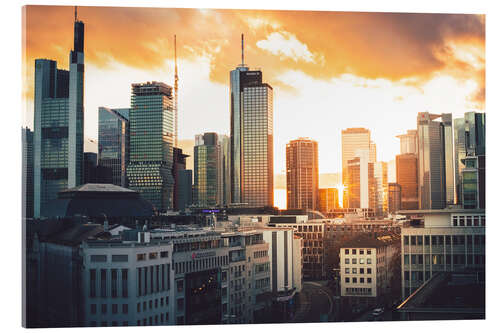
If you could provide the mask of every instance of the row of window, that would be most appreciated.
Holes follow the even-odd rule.
[[[359,264],[365,264],[366,261],[366,264],[372,264],[372,259],[370,258],[359,258]],[[358,264],[358,262],[357,258],[356,258],[349,259],[351,258],[345,258],[345,264]]]
[[[358,283],[358,278],[356,277],[352,277],[352,283]],[[351,279],[350,277],[345,277],[345,283],[350,283]],[[360,279],[359,277],[359,283],[365,283],[365,278],[361,277]],[[366,283],[372,283],[372,278],[366,278]]]
[[[424,246],[433,245],[463,245],[467,243],[468,245],[472,245],[473,243],[477,245],[485,245],[485,235],[432,235],[434,236],[426,235],[423,236],[403,236],[403,241],[404,245],[426,245]]]
[[[352,254],[350,255],[354,255],[358,254],[358,250],[356,249],[345,249],[345,254],[347,255]],[[365,249],[359,249],[359,255],[364,255],[365,253]],[[366,255],[371,255],[372,252],[371,249],[366,249]]]
[[[345,273],[347,274],[365,274],[365,268],[359,268],[359,273],[358,273],[358,269],[355,267],[351,268],[345,268]],[[370,268],[366,268],[366,274],[370,274],[372,273],[372,269]]]
[[[142,310],[141,308],[141,302],[137,302],[137,313],[141,313],[141,310],[144,312],[148,310],[152,310],[158,308],[158,306],[162,307],[170,305],[169,304],[169,298],[167,295],[166,297],[162,297],[154,300],[154,309],[153,306],[153,300],[149,300],[149,302],[143,301],[142,303]],[[148,309],[148,305],[149,303],[149,307]]]

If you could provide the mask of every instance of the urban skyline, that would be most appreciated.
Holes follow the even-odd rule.
[[[399,145],[396,135],[401,134],[399,129],[387,127],[376,114],[383,112],[403,128],[414,128],[414,114],[427,110],[431,113],[451,112],[455,118],[470,110],[483,110],[484,102],[484,16],[478,15],[353,13],[274,11],[249,11],[178,9],[158,9],[163,16],[177,16],[187,20],[199,19],[199,25],[208,24],[217,18],[238,24],[241,32],[246,33],[246,61],[250,67],[260,67],[265,70],[264,79],[274,87],[275,110],[274,169],[276,174],[285,173],[285,143],[302,136],[310,137],[318,142],[320,173],[341,172],[340,149],[335,143],[340,141],[340,130],[352,127],[365,127],[371,130],[373,139],[378,145],[378,160],[389,161],[398,153]],[[97,111],[99,106],[128,107],[130,83],[158,80],[174,86],[173,35],[177,33],[177,51],[179,71],[179,141],[188,155],[192,155],[195,134],[210,131],[229,135],[228,72],[239,63],[239,33],[216,30],[212,39],[203,45],[194,40],[193,31],[176,32],[172,29],[162,29],[173,33],[154,37],[158,39],[153,45],[147,31],[136,32],[150,48],[150,53],[124,55],[105,42],[112,38],[116,45],[129,46],[130,40],[116,37],[108,25],[123,15],[131,15],[131,8],[111,8],[81,7],[78,12],[81,18],[92,17],[93,27],[89,28],[86,59],[85,103],[86,107],[85,138],[97,139]],[[72,12],[72,7],[28,7],[25,18],[28,36],[26,47],[25,94],[26,110],[23,123],[31,127],[32,74],[29,62],[36,58],[50,55],[66,68],[65,45],[71,41],[68,31],[64,30],[66,13]],[[421,51],[410,56],[416,64],[404,67],[401,63],[410,55],[400,48],[392,49],[401,58],[390,67],[377,47],[378,53],[364,52],[369,61],[360,62],[359,57],[347,56],[355,48],[376,50],[373,42],[360,46],[361,33],[372,34],[383,44],[393,33],[384,21],[402,26],[400,34],[407,39],[409,50],[422,46]],[[313,13],[323,22],[334,15],[340,25],[330,29],[348,29],[353,16],[366,24],[366,29],[353,31],[355,44],[348,47],[346,37],[339,34],[337,43],[346,47],[333,50],[309,35],[311,30],[317,29]],[[300,121],[303,110],[327,120],[339,113],[327,111],[332,109],[353,114],[352,118],[342,117],[336,121],[313,123]],[[303,16],[304,31],[290,31],[285,29],[287,21]],[[430,36],[422,37],[414,27],[422,20],[436,29]],[[150,17],[148,8],[133,8],[134,20],[139,22]],[[40,17],[61,16],[49,32]],[[199,114],[197,103],[210,106],[210,112]],[[436,53],[440,46],[449,46],[450,52],[446,55]],[[365,112],[366,105],[359,104],[367,100],[371,101],[372,112]],[[116,87],[102,97],[103,85]],[[375,22],[380,29],[375,33],[368,30]],[[203,91],[196,99],[189,98],[195,91]],[[204,125],[189,121],[196,115]],[[461,97],[452,99],[442,98],[448,94]],[[301,126],[301,134],[290,130]],[[162,25],[160,21],[153,21],[150,26]],[[311,99],[315,101],[315,108],[309,108]],[[193,164],[191,156],[187,162],[189,166]],[[125,29],[121,24],[115,30]],[[465,72],[472,78],[465,79]],[[100,36],[94,33],[99,28]]]

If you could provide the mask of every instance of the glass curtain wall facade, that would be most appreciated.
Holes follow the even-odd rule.
[[[69,71],[58,69],[56,61],[45,59],[35,59],[34,109],[34,217],[40,217],[44,206],[47,202],[56,198],[59,191],[80,185],[83,180],[83,147],[84,109],[83,105],[84,91],[84,22],[74,20],[74,44],[69,56]]]
[[[273,151],[273,88],[266,83],[253,86],[246,86],[243,90],[242,147],[242,202],[249,207],[272,207],[274,203],[274,190]]]
[[[129,119],[130,109],[112,109],[104,107],[99,107],[98,149],[98,165],[112,169],[112,183],[118,186],[127,187],[126,169],[129,157]]]
[[[210,207],[220,205],[219,185],[220,169],[220,147],[218,144],[218,137],[216,133],[205,133],[204,135],[196,135],[194,151],[194,200],[197,205],[201,207]]]
[[[287,184],[287,209],[310,209],[314,210],[318,209],[318,184],[319,180],[318,167],[318,145],[316,141],[305,138],[300,138],[297,140],[293,140],[288,143],[286,147],[286,158],[287,172],[286,176]]]
[[[22,128],[22,181],[23,179],[22,188],[22,196],[23,218],[32,218],[34,205],[33,198],[34,195],[33,190],[34,175],[33,170],[33,132],[28,128]]]
[[[455,168],[456,201],[457,204],[462,204],[463,202],[462,184],[463,180],[463,170],[465,167],[464,159],[468,156],[483,156],[479,159],[484,160],[485,152],[485,113],[468,112],[465,113],[463,118],[458,118],[454,119]],[[479,182],[484,184],[484,177],[478,177],[480,178]],[[484,200],[483,204],[482,208],[484,208]]]
[[[418,197],[417,168],[418,162],[416,154],[409,153],[407,154],[401,154],[396,156],[396,181],[401,187],[401,209],[406,210],[414,210],[418,209]]]
[[[417,125],[418,145],[418,183],[419,209],[442,209],[448,204],[454,204],[454,190],[453,139],[453,135],[451,121],[451,114],[434,115],[426,112],[422,113],[418,113]],[[433,120],[441,118],[441,122]]]
[[[132,91],[130,117],[130,161],[126,171],[130,188],[141,193],[142,197],[152,203],[159,211],[164,212],[173,207],[173,195],[174,179],[172,175],[173,157],[174,123],[174,113],[172,87],[161,82],[152,82],[132,84]]]
[[[339,204],[338,189],[336,188],[322,188],[324,189],[319,189],[318,193],[319,193],[318,197],[319,201],[319,211],[325,214],[331,211],[332,210],[339,208]]]
[[[219,135],[219,143],[221,147],[222,159],[221,161],[222,165],[222,202],[225,207],[231,203],[231,142],[230,138],[226,135]]]
[[[374,176],[376,184],[376,196],[377,200],[376,209],[377,215],[380,216],[384,215],[388,209],[388,175],[387,162],[382,161],[374,163]]]

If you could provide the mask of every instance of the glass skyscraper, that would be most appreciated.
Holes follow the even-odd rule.
[[[221,170],[221,155],[220,146],[218,141],[218,137],[216,133],[206,133],[202,135],[196,135],[194,150],[194,200],[196,205],[203,207],[209,207],[216,206],[221,204],[221,191],[222,189],[220,185]]]
[[[174,179],[172,174],[173,158],[174,123],[174,113],[172,87],[161,82],[152,82],[132,84],[131,106],[129,123],[130,129],[130,153],[127,174],[130,189],[140,192],[143,198],[151,202],[159,211],[164,212],[173,207],[173,195]]]
[[[112,109],[104,107],[99,107],[98,145],[98,165],[112,169],[112,183],[119,186],[126,187],[128,186],[126,175],[126,169],[129,157],[129,120],[130,108],[120,109]]]
[[[465,167],[464,159],[468,156],[476,156],[485,155],[485,113],[470,112],[466,112],[463,118],[458,118],[454,119],[455,168],[455,178],[456,186],[457,204],[462,204],[462,186],[463,170]]]
[[[231,143],[230,138],[226,135],[219,135],[219,143],[221,147],[222,160],[221,161],[222,167],[221,171],[222,177],[221,183],[222,189],[222,202],[225,207],[231,203]]]
[[[262,82],[262,72],[258,70],[250,70],[242,64],[230,73],[230,80],[231,136],[231,202],[245,204],[250,207],[274,206],[273,184],[273,90],[271,86]]]
[[[455,199],[453,141],[452,122],[452,118],[451,114],[447,114],[437,115],[426,112],[418,113],[417,124],[418,156],[418,185],[419,209],[440,209],[444,208],[449,204],[453,204]],[[434,121],[440,117],[442,121]]]
[[[28,128],[22,128],[22,177],[23,185],[22,189],[23,217],[26,218],[32,218],[34,205],[33,198],[34,195],[33,190],[33,182],[34,178],[33,167],[33,132]]]
[[[286,146],[286,171],[287,193],[287,209],[308,209],[315,210],[319,208],[318,190],[319,186],[318,159],[318,145],[316,141],[305,138],[298,138],[300,139],[290,141]]]
[[[45,59],[35,59],[34,107],[34,217],[40,217],[44,206],[47,202],[56,198],[59,191],[80,185],[83,180],[83,164],[84,96],[84,23],[75,18],[74,27],[74,44],[69,56],[69,71],[58,69],[56,61]]]

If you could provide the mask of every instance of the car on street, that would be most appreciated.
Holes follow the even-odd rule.
[[[379,317],[380,316],[384,313],[384,309],[382,308],[377,308],[372,311],[372,315],[375,317]]]

